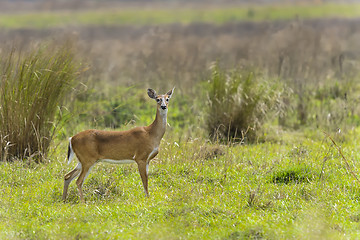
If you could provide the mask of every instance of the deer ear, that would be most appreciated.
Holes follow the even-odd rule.
[[[147,90],[147,92],[149,97],[153,99],[156,99],[157,93],[156,95],[156,91],[150,88]]]
[[[175,88],[174,86],[174,88],[167,92],[167,93],[165,94],[169,96],[170,99],[172,95]]]

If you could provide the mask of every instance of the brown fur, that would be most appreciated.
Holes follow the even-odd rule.
[[[166,114],[165,118],[161,115],[161,111],[165,111],[160,107],[166,105],[166,110],[169,102],[164,99],[170,99],[173,89],[164,95],[157,96],[154,90],[148,89],[148,96],[158,101],[155,121],[151,125],[142,127],[136,127],[130,130],[124,131],[110,131],[96,130],[92,129],[83,131],[75,135],[71,139],[71,146],[81,164],[81,168],[77,167],[65,175],[64,185],[63,200],[66,200],[68,185],[78,174],[79,176],[76,182],[79,192],[81,201],[84,202],[82,190],[82,185],[86,175],[92,166],[101,159],[122,160],[133,160],[137,163],[139,172],[141,177],[146,195],[148,196],[148,175],[146,167],[150,160],[154,158],[158,153],[159,146],[166,129]],[[162,97],[164,101],[160,102],[157,99]]]

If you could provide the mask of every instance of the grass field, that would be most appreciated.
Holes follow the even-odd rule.
[[[25,28],[45,28],[84,25],[94,25],[99,26],[106,25],[150,25],[176,23],[182,23],[187,24],[193,22],[200,22],[221,24],[226,22],[247,21],[282,20],[293,19],[296,17],[308,19],[327,18],[355,18],[360,16],[360,4],[342,4],[329,3],[317,5],[257,5],[253,6],[213,8],[142,8],[130,8],[107,10],[60,11],[52,12],[43,11],[3,14],[0,15],[0,28],[8,29]]]
[[[204,144],[201,139],[177,144],[168,134],[162,144],[160,155],[151,163],[150,178],[150,197],[146,198],[143,193],[140,178],[135,165],[119,166],[100,164],[95,167],[84,185],[86,204],[78,204],[78,194],[74,182],[71,186],[67,203],[61,201],[63,174],[71,168],[65,164],[65,146],[61,145],[46,164],[29,164],[25,162],[1,163],[0,168],[2,183],[0,189],[0,238],[5,239],[173,239],[357,239],[359,235],[359,185],[348,171],[358,171],[358,137],[355,133],[350,141],[341,145],[343,152],[350,164],[350,170],[329,140],[313,140],[293,135],[284,137],[292,140],[285,144],[269,143],[250,145],[225,146]]]
[[[0,131],[0,239],[311,239],[360,239],[359,145],[360,121],[359,94],[360,50],[359,22],[360,4],[343,4],[327,3],[319,5],[258,5],[243,7],[165,8],[88,9],[81,11],[43,11],[4,13],[0,14],[0,63]],[[63,176],[74,167],[77,159],[67,166],[66,160],[68,137],[88,128],[123,130],[151,123],[155,113],[155,105],[146,94],[146,88],[150,87],[162,92],[175,86],[175,91],[170,104],[168,120],[170,125],[160,145],[160,153],[150,164],[149,187],[150,197],[146,199],[136,165],[114,165],[102,163],[95,166],[84,184],[85,205],[80,203],[75,181],[70,185],[67,202],[62,202]],[[35,128],[34,146],[45,140],[51,145],[40,154],[32,153],[29,141],[25,141],[23,153],[7,151],[22,137],[30,133],[36,119],[44,121],[53,133],[41,136]],[[58,73],[70,77],[62,100],[53,100],[45,94],[40,96],[36,80],[32,88],[16,84],[16,78],[28,83],[36,79],[44,84],[44,93],[52,94],[54,83],[52,75],[42,80],[49,73]],[[60,69],[48,64],[57,52],[53,44],[63,46],[74,56],[71,66],[79,66],[74,74],[62,65],[66,60],[60,60]],[[252,138],[244,137],[242,143],[225,139],[235,118],[240,123],[234,131],[239,141],[240,127],[259,126]],[[57,106],[47,119],[40,113],[49,102]],[[221,139],[216,139],[211,129],[226,127]],[[28,128],[19,134],[5,125],[21,126],[25,123]],[[24,110],[15,115],[13,106],[23,106]],[[39,45],[45,55],[34,55]],[[12,90],[4,83],[14,82]],[[329,133],[336,146],[322,131]],[[34,109],[30,114],[25,114],[25,109]],[[8,58],[9,51],[16,59]],[[21,61],[27,55],[28,61]]]

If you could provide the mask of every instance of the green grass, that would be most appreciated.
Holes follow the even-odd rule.
[[[94,167],[84,185],[85,204],[80,204],[74,181],[70,186],[67,203],[61,202],[64,174],[74,168],[75,160],[69,167],[65,162],[67,142],[64,138],[91,125],[90,119],[96,118],[97,128],[116,127],[127,128],[131,126],[114,125],[136,119],[136,124],[150,123],[154,115],[154,105],[148,101],[145,91],[115,89],[103,98],[91,91],[78,96],[76,103],[73,119],[58,133],[51,143],[50,153],[42,164],[35,164],[29,157],[23,161],[6,162],[4,158],[0,162],[0,239],[310,239],[358,239],[360,235],[359,227],[360,217],[360,197],[359,184],[349,172],[359,173],[359,128],[338,134],[336,139],[350,165],[350,170],[329,140],[323,141],[323,133],[314,129],[316,124],[304,127],[297,131],[281,133],[280,127],[266,124],[265,143],[229,146],[211,144],[196,131],[201,132],[203,104],[186,95],[175,95],[169,114],[170,127],[162,142],[159,156],[151,163],[149,189],[151,198],[145,198],[136,165],[119,166],[102,163]],[[221,23],[231,21],[293,18],[297,14],[301,17],[356,17],[359,13],[360,5],[346,5],[327,4],[319,6],[263,6],[250,8],[193,10],[189,9],[171,10],[128,10],[100,11],[66,12],[0,15],[0,25],[4,28],[20,28],[25,27],[38,28],[77,24],[85,25],[154,24],[197,21]],[[195,101],[200,103],[200,107],[194,107]],[[11,117],[20,116],[12,111]],[[324,99],[326,95],[329,91],[324,89]]]
[[[15,28],[42,28],[59,27],[71,25],[113,25],[132,24],[139,25],[158,24],[181,23],[185,24],[193,22],[220,23],[239,21],[254,21],[291,19],[297,16],[301,18],[322,18],[339,17],[354,18],[360,16],[360,4],[344,4],[329,3],[318,5],[274,5],[276,6],[264,5],[239,7],[209,8],[180,8],[174,9],[168,8],[142,9],[128,8],[124,9],[102,10],[66,11],[47,12],[43,11],[27,13],[0,14],[0,28],[10,29]]]
[[[359,185],[349,173],[341,157],[329,141],[314,140],[303,138],[285,144],[269,143],[253,145],[223,146],[223,154],[214,154],[219,145],[206,145],[202,139],[177,144],[170,133],[166,133],[160,154],[152,163],[150,169],[150,198],[144,198],[141,182],[135,165],[118,166],[109,164],[100,164],[94,167],[84,185],[86,204],[79,204],[77,190],[73,182],[70,186],[69,196],[66,203],[61,202],[63,175],[73,167],[65,165],[66,145],[65,140],[46,164],[27,164],[26,162],[0,163],[0,239],[261,239],[355,239],[360,237],[359,225],[360,217],[359,201],[360,197]],[[356,172],[359,167],[357,129],[347,142],[341,143],[342,151],[351,163],[352,170]],[[273,183],[272,178],[290,171],[301,177],[301,181],[286,181]]]

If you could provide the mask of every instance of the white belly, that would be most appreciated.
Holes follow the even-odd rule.
[[[135,163],[135,161],[133,160],[121,160],[105,159],[100,159],[99,162],[103,162],[115,164],[124,164]]]

